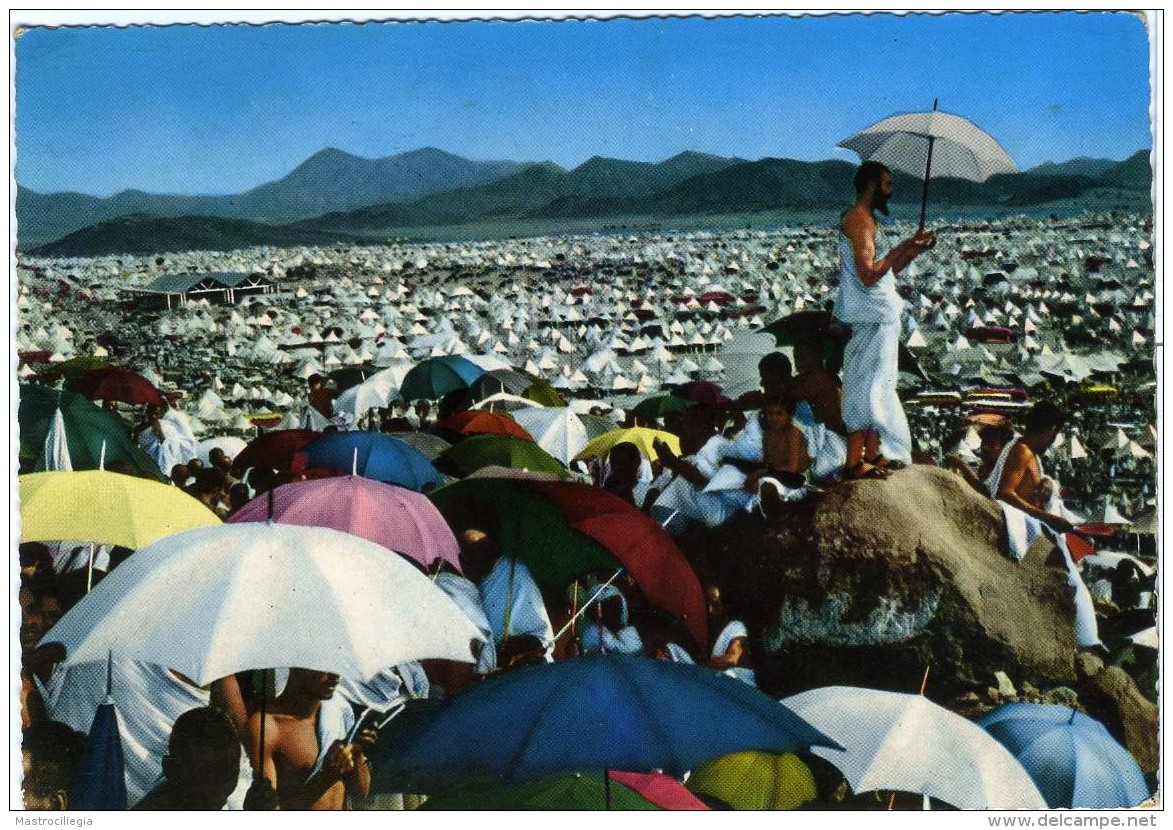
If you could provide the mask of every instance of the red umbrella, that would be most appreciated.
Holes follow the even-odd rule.
[[[667,810],[709,810],[708,806],[676,779],[663,773],[641,773],[611,770],[608,774],[611,780],[622,784],[633,790],[652,804]]]
[[[696,380],[675,387],[674,394],[695,403],[712,404],[725,402],[729,400],[717,384],[707,380]]]
[[[298,429],[294,430],[278,430],[261,435],[248,444],[234,459],[234,467],[243,470],[252,467],[288,470],[296,453],[321,436],[318,431]]]
[[[111,366],[89,371],[72,381],[69,387],[92,400],[109,400],[135,404],[149,404],[164,405],[164,400],[158,389],[143,376],[127,368]]]
[[[685,625],[701,648],[707,647],[707,609],[699,579],[670,536],[656,521],[616,495],[594,486],[573,482],[527,481],[520,483],[557,505],[575,530],[592,538],[612,554],[628,572],[651,603],[674,613]]]
[[[451,524],[491,520],[500,552],[524,561],[542,588],[561,592],[576,578],[591,571],[625,569],[650,603],[678,618],[702,650],[707,648],[707,609],[699,579],[670,536],[653,519],[614,494],[579,482],[478,478],[459,481],[431,492],[430,497]]]
[[[532,442],[534,437],[510,417],[481,410],[469,410],[448,416],[437,422],[436,428],[464,435],[485,434],[505,435]]]
[[[230,517],[229,522],[256,522],[271,519],[279,523],[330,528],[361,537],[406,556],[428,568],[438,559],[447,562],[460,572],[459,545],[449,526],[436,508],[425,496],[404,488],[357,476],[346,476],[294,482],[282,485],[251,500]]]

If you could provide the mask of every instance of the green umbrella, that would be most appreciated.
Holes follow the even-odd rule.
[[[74,470],[93,470],[103,466],[109,470],[117,463],[125,463],[134,474],[165,480],[153,459],[131,441],[127,426],[117,415],[103,410],[79,394],[36,384],[20,384],[18,414],[20,444],[19,471],[23,473],[35,471],[43,455],[45,443],[58,408],[61,410],[71,465]]]
[[[663,394],[647,398],[635,405],[632,410],[642,425],[649,426],[654,425],[669,414],[682,412],[692,406],[693,401],[670,394]]]
[[[483,467],[491,465],[559,474],[567,477],[568,471],[563,464],[532,441],[528,441],[510,436],[494,434],[481,434],[464,438],[441,453],[439,458],[447,460],[467,476]]]
[[[601,774],[572,774],[550,776],[518,784],[507,784],[488,777],[471,780],[445,792],[431,796],[420,809],[429,810],[655,810],[661,809],[628,787],[614,780],[610,782],[610,804],[608,808],[606,791],[607,786]]]
[[[113,365],[110,359],[86,355],[82,355],[57,363],[43,364],[36,372],[38,379],[53,380],[60,378],[74,378],[96,369],[106,368]]]
[[[462,480],[433,491],[427,495],[453,527],[473,525],[483,527],[490,532],[502,554],[523,559],[539,585],[552,589],[561,589],[586,572],[600,570],[612,572],[619,566],[616,558],[597,541],[573,529],[558,505],[536,493],[515,485],[511,480],[479,478]]]
[[[329,371],[328,377],[334,381],[340,392],[358,385],[378,372],[378,368],[355,366],[349,366]]]
[[[522,391],[521,395],[545,407],[566,407],[567,403],[561,394],[547,381],[543,379],[537,379]]]

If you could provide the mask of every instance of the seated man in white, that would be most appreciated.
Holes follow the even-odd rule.
[[[461,546],[461,565],[467,577],[475,583],[479,582],[482,605],[493,634],[493,640],[498,646],[506,639],[523,635],[532,636],[541,643],[546,661],[552,661],[554,633],[539,587],[525,564],[511,557],[500,556],[487,533],[478,529],[466,529],[457,536]]]
[[[1054,442],[1065,418],[1061,410],[1050,402],[1040,401],[1028,412],[1022,435],[1006,445],[987,481],[992,494],[1003,506],[1010,538],[1012,556],[1021,559],[1030,543],[1047,528],[1061,554],[1068,576],[1068,583],[1074,589],[1076,646],[1081,649],[1094,649],[1103,647],[1098,635],[1098,625],[1090,593],[1083,581],[1068,549],[1064,535],[1073,531],[1074,527],[1053,480],[1045,477],[1041,464],[1041,457]]]

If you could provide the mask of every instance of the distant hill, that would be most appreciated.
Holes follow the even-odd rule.
[[[130,190],[103,198],[76,193],[43,194],[22,187],[18,189],[16,208],[20,249],[32,248],[88,226],[121,216],[146,214],[163,217],[198,215],[238,219],[279,225],[334,212],[350,211],[375,204],[411,201],[432,192],[482,184],[516,172],[525,165],[510,161],[473,161],[431,147],[377,159],[365,159],[330,147],[313,155],[283,178],[235,195],[197,195],[151,194]]]
[[[201,216],[164,217],[133,215],[102,222],[72,233],[63,238],[31,250],[31,254],[43,256],[93,256],[116,253],[143,255],[157,253],[175,253],[188,251],[229,250],[265,245],[282,246],[295,245],[330,244],[340,241],[363,241],[357,236],[269,225],[240,220]]]
[[[1108,172],[1120,163],[1115,160],[1085,157],[1077,158],[1062,162],[1045,162],[1024,172],[1030,175],[1052,176],[1082,176],[1088,178],[1095,178]]]
[[[482,184],[516,172],[522,165],[516,162],[502,161],[473,161],[433,148],[425,148],[383,158],[368,160],[329,147],[317,153],[280,180],[257,187],[239,196],[240,216],[260,221],[280,224],[322,215],[326,213],[350,211],[376,204],[411,201],[432,192]]]
[[[451,217],[457,221],[516,216],[595,215],[584,206],[600,204],[622,206],[629,200],[637,200],[696,176],[727,169],[742,162],[736,159],[687,152],[658,163],[628,161],[595,156],[570,171],[550,163],[531,165],[514,174],[483,185],[430,195],[415,201],[411,206],[426,215]],[[564,206],[561,214],[553,205]]]
[[[517,220],[543,222],[586,221],[603,223],[616,217],[676,217],[843,208],[851,193],[855,164],[838,160],[807,162],[778,158],[750,161],[684,152],[660,163],[594,157],[570,171],[550,162],[517,165],[491,181],[432,192],[410,199],[392,200],[353,209],[336,209],[296,221],[263,223],[205,215],[176,217],[162,213],[167,198],[129,191],[114,198],[123,206],[154,205],[156,217],[141,210],[124,219],[95,221],[92,226],[35,249],[37,253],[74,255],[234,248],[265,244],[319,244],[342,240],[375,240],[405,231]],[[1028,172],[995,176],[983,183],[944,178],[930,182],[930,205],[962,211],[1050,209],[1051,205],[1087,203],[1142,208],[1148,204],[1152,175],[1148,151],[1104,167],[1097,159],[1045,165]],[[488,167],[431,149],[378,161],[378,176],[369,162],[332,149],[315,155],[282,180],[233,198],[238,209],[246,203],[254,208],[283,198],[291,200],[285,214],[302,214],[316,203],[329,204],[372,198],[368,180],[399,181],[403,192],[436,185],[444,170],[457,179],[491,174]],[[917,177],[896,173],[894,204],[918,205],[922,186]],[[78,216],[99,214],[104,207],[83,194],[57,194]],[[42,197],[27,190],[22,195],[27,213],[38,207]]]
[[[1147,193],[1151,188],[1153,176],[1149,150],[1143,150],[1138,152],[1096,177],[1097,184],[1128,189],[1142,189]]]

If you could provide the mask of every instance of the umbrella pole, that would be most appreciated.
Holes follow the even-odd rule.
[[[922,192],[922,202],[919,221],[918,230],[923,231],[925,224],[927,205],[927,199],[933,151],[935,140],[933,136],[929,136],[929,144],[924,178]],[[933,111],[937,111],[938,99],[934,99]]]
[[[265,721],[266,719],[268,670],[262,670],[254,673],[254,677],[260,677],[261,695],[259,710],[259,743],[257,753],[257,766],[254,770],[254,780],[264,778]]]
[[[92,590],[95,552],[95,547],[94,543],[90,543],[89,548],[89,555],[87,569],[87,575],[86,590],[87,594]]]
[[[605,769],[604,774],[605,807],[608,811],[612,809],[611,782],[609,770]]]
[[[596,591],[583,605],[565,625],[557,633],[554,638],[556,641],[572,627],[576,622],[594,602],[606,587],[610,585],[624,572],[621,567],[607,582],[599,586]]]
[[[578,581],[576,578],[573,583],[572,606],[572,616],[570,622],[570,629],[572,638],[576,637],[576,621],[578,613]]]

